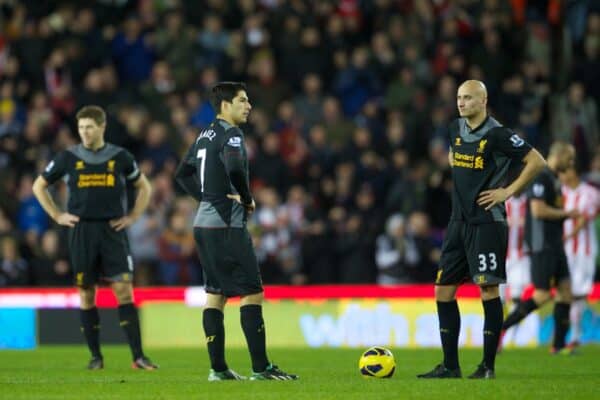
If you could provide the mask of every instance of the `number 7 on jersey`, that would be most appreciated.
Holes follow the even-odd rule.
[[[197,152],[197,158],[200,159],[200,178],[201,190],[203,193],[204,177],[205,172],[206,154],[206,149],[199,149]]]

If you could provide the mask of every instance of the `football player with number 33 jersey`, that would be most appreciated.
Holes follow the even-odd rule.
[[[450,124],[448,129],[450,146],[449,157],[453,178],[452,213],[444,241],[436,282],[435,292],[444,360],[430,372],[418,375],[419,378],[460,378],[461,374],[458,358],[458,342],[460,327],[460,315],[456,299],[458,285],[469,280],[479,285],[485,316],[483,331],[484,343],[484,358],[470,378],[479,379],[495,378],[494,366],[497,347],[501,331],[503,313],[498,286],[506,281],[505,262],[508,234],[504,201],[524,188],[544,166],[545,162],[541,155],[514,132],[486,114],[487,92],[485,85],[479,81],[471,80],[465,82],[458,88],[457,105],[461,117]],[[503,187],[507,172],[513,163],[525,163],[519,175],[510,185]]]

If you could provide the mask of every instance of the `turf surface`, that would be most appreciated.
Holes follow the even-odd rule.
[[[600,346],[585,346],[577,356],[550,356],[545,348],[526,350],[508,349],[498,357],[496,381],[448,380],[417,380],[415,374],[427,371],[440,360],[440,350],[405,350],[393,349],[397,362],[397,370],[392,379],[383,380],[362,378],[358,373],[357,362],[360,351],[355,349],[317,349],[295,350],[273,349],[269,354],[281,368],[300,375],[301,379],[295,382],[207,382],[208,365],[205,349],[153,349],[147,353],[162,367],[156,371],[138,371],[130,369],[130,361],[127,348],[120,346],[105,346],[103,350],[105,358],[105,369],[101,371],[88,371],[83,369],[89,357],[83,346],[46,347],[31,351],[0,351],[0,400],[37,399],[145,399],[209,399],[213,400],[264,399],[468,399],[600,399]],[[247,374],[250,367],[246,349],[228,350],[229,365],[238,372]],[[461,350],[461,364],[465,376],[475,369],[481,355],[481,350]]]

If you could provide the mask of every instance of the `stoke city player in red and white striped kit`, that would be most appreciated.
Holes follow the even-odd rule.
[[[511,300],[513,307],[517,306],[519,302],[524,290],[530,282],[530,262],[526,244],[524,240],[525,228],[525,223],[527,208],[527,197],[525,193],[521,193],[506,200],[505,205],[507,216],[507,222],[509,227],[508,244],[506,260],[507,284],[507,295]]]
[[[581,337],[581,323],[582,315],[586,305],[586,300],[592,289],[596,265],[595,264],[598,251],[597,237],[593,221],[600,210],[600,191],[593,186],[581,180],[574,168],[570,168],[559,175],[562,185],[562,192],[564,199],[564,210],[577,210],[581,213],[581,217],[577,219],[566,219],[563,226],[565,242],[565,247],[571,278],[573,298],[570,315],[571,325],[571,347],[578,345]]]
[[[511,312],[518,307],[525,289],[531,282],[530,260],[526,243],[524,239],[525,233],[525,225],[528,199],[526,193],[521,193],[509,198],[505,202],[505,206],[509,231],[508,234],[508,242],[506,260],[506,269],[507,279],[505,287],[502,291],[504,298],[510,299],[510,310]],[[508,343],[516,340],[519,325],[516,325],[506,333],[499,345],[499,351],[503,343]]]

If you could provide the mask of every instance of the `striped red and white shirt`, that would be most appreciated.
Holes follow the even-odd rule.
[[[527,255],[526,252],[524,238],[525,223],[527,208],[527,198],[526,194],[522,194],[519,196],[514,196],[505,201],[505,205],[507,216],[507,221],[509,229],[507,255],[507,262],[511,262],[521,260]]]
[[[596,256],[598,248],[596,233],[593,220],[600,210],[600,192],[596,188],[585,182],[581,182],[576,188],[570,188],[564,185],[562,187],[562,191],[564,199],[564,209],[568,211],[577,209],[588,221],[578,234],[565,242],[565,250],[567,254],[571,256],[575,255]],[[564,235],[569,236],[574,230],[575,224],[575,220],[571,219],[566,219],[563,225]]]

